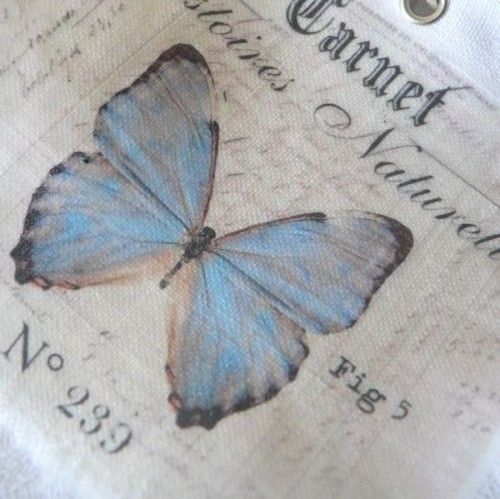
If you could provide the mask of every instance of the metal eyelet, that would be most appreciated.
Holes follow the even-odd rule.
[[[448,0],[401,0],[401,8],[411,21],[421,24],[428,24],[436,21],[443,16],[448,6]]]

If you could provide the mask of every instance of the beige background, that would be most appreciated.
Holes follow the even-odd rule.
[[[377,160],[395,160],[414,175],[433,174],[432,188],[490,234],[499,229],[500,173],[498,169],[498,113],[491,98],[474,82],[474,90],[447,97],[447,105],[431,114],[432,124],[415,130],[404,114],[396,114],[361,85],[357,76],[346,74],[342,61],[332,62],[315,48],[320,38],[303,37],[291,31],[285,20],[286,1],[252,0],[249,6],[234,0],[208,4],[233,9],[232,20],[238,33],[263,37],[258,45],[297,81],[285,92],[273,92],[249,64],[239,60],[181,1],[47,1],[6,2],[0,32],[1,59],[0,88],[0,284],[1,350],[5,350],[20,332],[23,320],[30,325],[34,344],[45,341],[66,359],[64,370],[54,373],[38,362],[21,375],[18,362],[0,360],[0,420],[46,475],[55,474],[85,497],[206,497],[378,497],[456,497],[465,491],[497,438],[500,409],[499,264],[458,236],[450,222],[438,221],[372,171]],[[354,208],[383,213],[404,222],[414,233],[415,247],[408,259],[374,298],[369,310],[352,330],[322,339],[308,334],[311,353],[295,381],[269,403],[223,420],[213,431],[178,429],[166,401],[168,390],[163,374],[167,343],[164,332],[168,314],[166,293],[158,292],[158,279],[126,286],[97,287],[74,292],[19,287],[13,280],[13,263],[8,255],[17,240],[30,196],[50,168],[76,150],[94,151],[91,135],[96,109],[135,78],[167,48],[177,42],[192,43],[204,54],[216,78],[221,142],[215,189],[208,221],[220,233],[283,215],[311,210],[332,213],[339,209]],[[405,73],[432,88],[470,85],[471,81],[413,41],[404,44],[396,26],[385,23],[365,2],[352,2],[338,16],[405,69]],[[354,134],[396,126],[399,140],[411,137],[442,163],[405,151],[359,160],[364,145],[327,137],[315,124],[312,110],[323,102],[335,102],[352,111]],[[64,418],[55,406],[66,401],[66,389],[76,384],[88,387],[93,401],[108,404],[117,419],[128,422],[135,432],[131,444],[117,455],[103,454],[96,438],[82,436],[76,420]],[[371,416],[360,412],[345,380],[334,380],[328,370],[336,368],[342,355],[367,374],[367,387],[377,387],[388,397]],[[413,403],[407,419],[398,422],[390,418],[402,398]]]

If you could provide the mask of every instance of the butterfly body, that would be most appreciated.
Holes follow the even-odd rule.
[[[216,236],[215,230],[207,226],[203,228],[185,245],[184,249],[183,258],[185,258],[186,262],[194,258],[201,256],[203,252],[207,250],[211,242]]]
[[[215,230],[210,227],[205,226],[194,235],[184,246],[184,251],[181,258],[169,272],[164,276],[160,282],[160,288],[162,289],[166,288],[171,278],[180,270],[183,265],[196,258],[201,257],[206,250],[208,250],[212,241],[216,236]]]
[[[177,414],[177,424],[182,427],[198,425],[211,429],[223,416],[266,402],[295,377],[307,354],[305,333],[329,334],[351,327],[367,307],[374,293],[407,255],[414,243],[410,231],[397,221],[381,215],[362,212],[345,212],[329,218],[322,213],[304,213],[255,225],[216,238],[215,230],[204,225],[213,190],[219,133],[217,122],[213,119],[213,80],[205,60],[191,45],[177,45],[166,51],[131,85],[113,96],[99,111],[93,133],[100,151],[89,155],[77,151],[51,170],[40,187],[33,194],[20,238],[11,255],[15,262],[15,280],[21,284],[30,282],[45,289],[55,286],[71,289],[160,275],[170,269],[160,282],[162,289],[168,285],[172,302],[167,315],[168,356],[167,379],[172,389],[169,399]]]

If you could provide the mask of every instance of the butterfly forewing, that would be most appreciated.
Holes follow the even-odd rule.
[[[412,245],[411,233],[402,225],[394,220],[383,216],[367,213],[348,212],[331,219],[317,213],[302,215],[251,227],[223,237],[216,241],[214,251],[229,262],[266,297],[270,303],[303,328],[320,333],[339,331],[353,325],[359,316],[366,308],[373,294],[396,267],[404,260]]]
[[[212,190],[218,139],[218,128],[212,117],[212,78],[203,57],[192,47],[178,44],[167,51],[137,80],[128,88],[118,93],[100,109],[96,121],[94,134],[104,155],[125,175],[140,186],[144,192],[155,197],[192,233],[202,226]]]
[[[43,183],[33,195],[19,243],[11,253],[16,263],[16,280],[20,283],[32,281],[43,287],[54,285],[76,287],[140,275],[147,275],[170,264],[173,250],[181,251],[177,241],[181,238],[183,226],[159,208],[153,199],[144,196],[127,178],[122,175],[100,154],[88,156],[82,153],[75,153],[65,161],[51,170]]]

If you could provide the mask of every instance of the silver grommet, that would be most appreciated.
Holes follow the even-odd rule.
[[[445,12],[448,6],[448,0],[401,0],[402,9],[411,21],[421,24],[429,24],[439,19]]]

